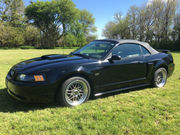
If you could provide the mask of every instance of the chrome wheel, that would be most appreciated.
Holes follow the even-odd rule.
[[[167,79],[167,72],[165,68],[158,68],[160,69],[156,70],[154,77],[154,82],[155,86],[159,88],[163,87],[166,83]]]
[[[89,92],[89,90],[88,86],[86,82],[82,80],[73,80],[73,81],[69,83],[66,87],[65,92],[65,99],[68,104],[72,106],[76,106],[83,103],[84,102],[85,102],[88,96]]]

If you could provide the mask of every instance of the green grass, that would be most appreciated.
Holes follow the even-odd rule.
[[[144,88],[133,91],[116,94],[88,101],[88,102],[77,107],[71,108],[59,107],[52,104],[44,105],[46,104],[27,104],[21,103],[13,99],[7,94],[4,81],[8,70],[15,64],[23,60],[47,54],[63,53],[63,51],[59,49],[55,50],[22,50],[0,50],[0,135],[26,134],[59,134],[57,135],[64,134],[98,134],[102,135],[107,134],[107,135],[114,134],[135,134],[139,135],[144,134],[158,134],[176,135],[180,134],[180,53],[173,53],[176,66],[174,74],[169,78],[166,86],[160,89],[154,88]],[[65,54],[73,50],[69,49],[64,51]]]

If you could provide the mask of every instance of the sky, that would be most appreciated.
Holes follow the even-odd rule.
[[[139,5],[146,4],[147,0],[74,0],[72,1],[76,4],[77,8],[82,9],[86,9],[91,12],[94,16],[96,20],[95,25],[97,28],[97,32],[98,38],[103,38],[102,31],[104,28],[107,22],[113,20],[114,13],[119,12],[120,12],[125,16],[127,12],[130,7],[130,6],[135,5]]]
[[[85,9],[92,13],[94,18],[96,19],[95,24],[95,25],[97,28],[97,35],[99,39],[104,38],[102,34],[102,32],[107,22],[112,21],[113,19],[114,13],[119,12],[121,12],[124,17],[128,11],[129,7],[133,5],[139,6],[146,5],[148,1],[153,1],[151,0],[72,0],[75,4],[77,8],[81,9]],[[24,0],[26,6],[29,4],[30,0]],[[35,0],[34,0],[32,1],[37,1]]]

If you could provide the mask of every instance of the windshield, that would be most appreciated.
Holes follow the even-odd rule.
[[[115,46],[117,42],[107,41],[94,41],[76,51],[71,54],[75,55],[78,55],[84,57],[82,56],[87,57],[98,59],[101,59],[106,56],[109,51]]]

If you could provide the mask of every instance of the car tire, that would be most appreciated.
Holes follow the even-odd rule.
[[[90,85],[88,81],[84,78],[80,77],[74,77],[70,78],[65,81],[64,82],[60,88],[57,96],[57,100],[60,105],[65,106],[71,107],[79,105],[87,101],[89,98],[91,91]]]
[[[153,85],[158,88],[160,88],[164,87],[167,81],[167,70],[165,68],[161,67],[162,68],[159,68],[154,72]]]

